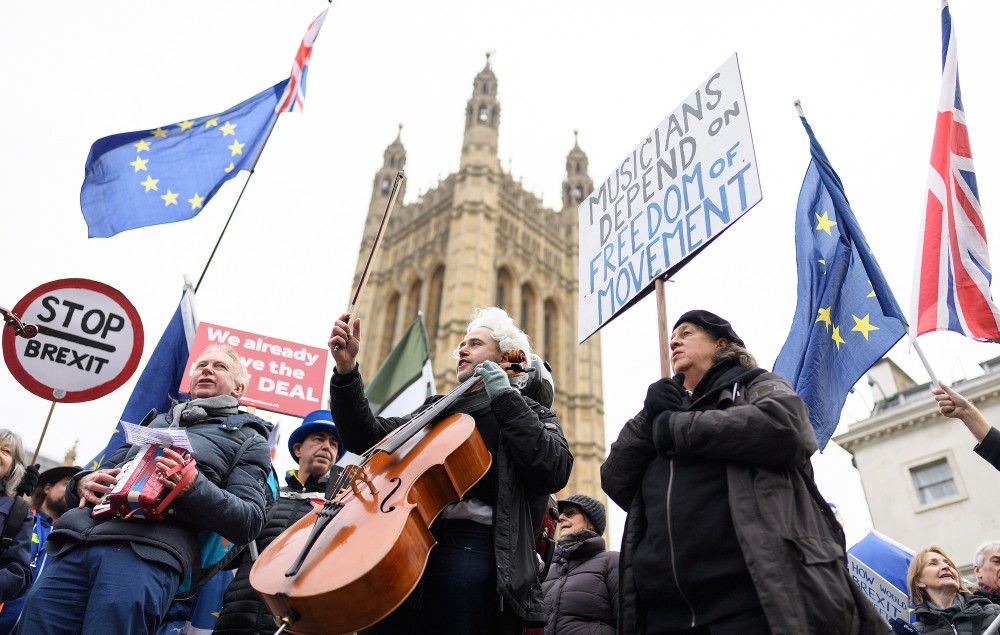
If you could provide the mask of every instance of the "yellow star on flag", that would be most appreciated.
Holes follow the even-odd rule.
[[[168,187],[167,193],[159,198],[163,199],[165,202],[165,206],[173,205],[177,205],[177,199],[178,193],[173,193]]]
[[[187,200],[191,205],[191,210],[202,208],[203,204],[204,198],[195,193],[193,197]]]
[[[186,120],[179,123],[178,128],[182,131],[186,131],[190,129],[194,125],[194,121]]]
[[[231,156],[242,155],[242,149],[247,144],[243,143],[239,143],[238,140],[234,140],[233,144],[227,147],[232,152]]]
[[[223,132],[224,137],[235,133],[236,124],[233,124],[228,121],[219,129]]]
[[[155,137],[166,137],[168,133],[167,130],[163,129],[161,126],[156,129],[149,132]]]
[[[876,297],[876,292],[875,292],[872,284],[869,279],[868,283],[872,288],[871,292],[865,297],[869,297],[868,298]]]
[[[133,145],[137,148],[137,153],[144,151],[149,151],[150,147],[150,142],[146,140],[141,140]]]
[[[134,172],[137,172],[141,170],[148,171],[146,165],[150,159],[143,159],[137,156],[136,161],[132,162],[128,164],[134,167]]]
[[[214,117],[207,120],[204,125],[205,128],[212,127],[214,127],[218,125],[218,117]]]
[[[819,316],[815,322],[823,322],[826,326],[827,333],[829,330],[832,325],[832,321],[830,316],[831,308],[833,307],[828,307],[824,308],[820,307],[818,311]]]
[[[852,316],[855,321],[855,325],[852,329],[852,331],[862,332],[867,342],[868,341],[870,332],[876,330],[880,330],[879,327],[870,324],[870,314],[866,314],[864,318],[860,319],[852,314]]]
[[[828,216],[828,212],[824,211],[822,215],[816,214],[817,224],[816,231],[825,231],[830,237],[832,234],[830,228],[838,224],[834,221],[831,221]]]
[[[231,172],[234,168],[234,164],[235,163],[231,162],[228,167],[227,166],[224,170],[227,174]]]
[[[140,183],[140,185],[145,186],[145,192],[149,192],[151,190],[158,190],[157,185],[159,179],[153,179],[148,174],[146,180]]]
[[[841,337],[840,332],[840,326],[833,326],[832,340],[836,343],[838,351],[840,350],[840,346],[845,343],[845,340]]]

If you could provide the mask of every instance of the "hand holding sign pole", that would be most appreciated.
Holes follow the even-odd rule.
[[[29,340],[25,336],[30,325],[23,326],[21,338],[17,338],[14,329],[4,329],[2,337],[3,354],[9,370],[21,385],[34,394],[52,402],[32,463],[36,460],[56,402],[74,403],[93,400],[105,396],[123,384],[136,371],[143,347],[143,328],[138,313],[124,295],[108,285],[87,279],[63,279],[43,284],[27,294],[14,308],[13,314],[37,324],[37,335]],[[4,312],[8,319],[12,312]]]

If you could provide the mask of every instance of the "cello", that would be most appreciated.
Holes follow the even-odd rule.
[[[371,626],[395,610],[410,594],[419,582],[436,541],[429,527],[446,505],[458,501],[488,470],[493,460],[475,427],[475,420],[465,413],[442,416],[457,398],[481,381],[474,375],[360,456],[360,464],[347,466],[332,490],[336,493],[277,537],[259,557],[251,570],[250,581],[284,630],[302,635],[348,633]],[[509,375],[532,371],[521,366],[527,361],[522,351],[511,351],[505,364]]]

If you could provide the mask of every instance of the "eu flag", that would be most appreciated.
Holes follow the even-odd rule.
[[[252,171],[258,155],[277,116],[276,107],[289,81],[287,79],[222,113],[141,131],[118,134],[100,139],[93,144],[85,166],[85,178],[80,195],[82,212],[89,228],[89,237],[108,237],[129,229],[190,219],[198,214],[224,182],[243,169]]]
[[[809,407],[810,417],[820,449],[824,448],[837,427],[847,394],[864,373],[906,333],[905,319],[887,284],[849,205],[840,179],[834,171],[805,118],[801,118],[809,138],[812,158],[802,185],[797,205],[795,238],[798,274],[798,302],[789,335],[775,363],[774,371],[787,378]]]

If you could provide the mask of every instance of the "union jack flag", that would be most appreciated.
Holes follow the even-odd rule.
[[[304,104],[308,68],[313,46],[319,31],[326,17],[327,9],[318,16],[309,26],[304,36],[294,60],[289,82],[279,101],[275,112],[302,112]]]
[[[947,0],[942,0],[943,73],[940,97],[930,164],[925,222],[921,230],[912,303],[911,340],[922,334],[936,330],[951,330],[981,340],[1000,340],[1000,314],[991,296],[990,286],[992,277],[988,248],[959,83],[957,63],[957,45]]]

